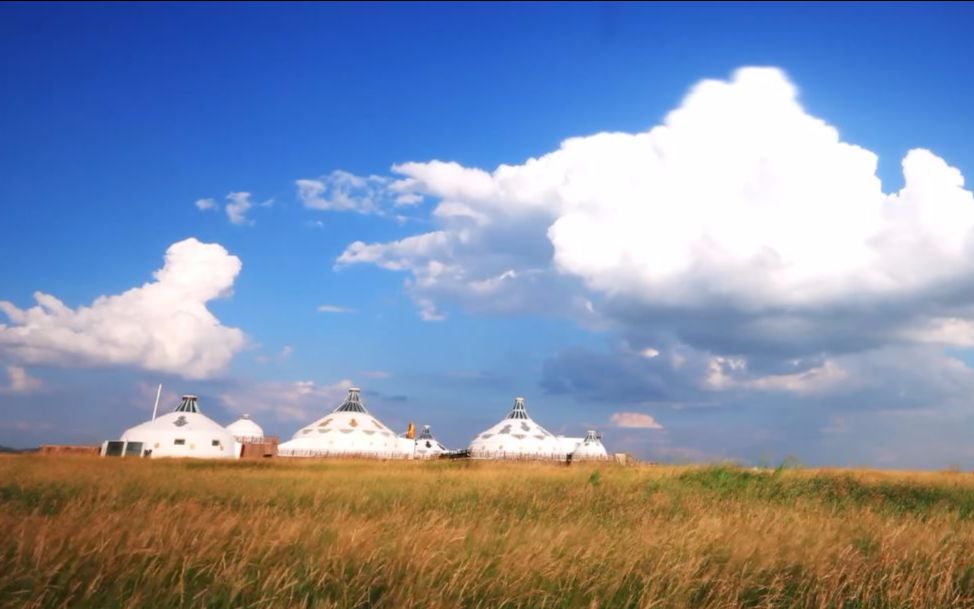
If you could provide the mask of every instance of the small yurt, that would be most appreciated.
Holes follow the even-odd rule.
[[[505,418],[495,425],[476,436],[469,446],[470,456],[474,458],[497,459],[564,459],[568,453],[563,451],[558,440],[549,432],[531,419],[526,410],[523,397],[517,397],[512,409]]]
[[[376,458],[401,458],[405,457],[400,448],[399,437],[367,411],[361,399],[359,388],[349,388],[346,400],[330,413],[296,432],[291,440],[281,444],[278,449],[278,455],[284,457],[358,456]]]
[[[572,453],[572,460],[608,460],[608,454],[601,440],[601,434],[594,430],[588,430],[583,440]]]
[[[262,428],[255,422],[254,422],[249,414],[243,414],[241,418],[228,425],[227,429],[235,438],[240,443],[261,443],[264,439],[264,433]]]
[[[130,444],[141,443],[145,455],[153,457],[232,458],[236,457],[238,453],[234,436],[228,430],[200,412],[196,395],[184,395],[179,405],[171,412],[126,430],[121,437],[121,441]]]
[[[433,436],[429,425],[424,425],[423,430],[415,439],[414,457],[418,459],[427,459],[436,458],[449,450]]]

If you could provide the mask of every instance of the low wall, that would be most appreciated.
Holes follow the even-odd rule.
[[[60,456],[69,455],[92,455],[96,456],[100,454],[100,446],[76,445],[42,445],[39,449],[39,454]]]
[[[260,438],[244,438],[241,447],[240,459],[259,459],[275,457],[278,455],[278,438],[273,436],[267,436]]]

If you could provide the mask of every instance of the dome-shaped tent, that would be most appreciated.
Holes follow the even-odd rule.
[[[141,442],[147,456],[158,457],[227,458],[237,457],[237,444],[232,434],[225,428],[203,414],[199,409],[196,395],[184,395],[179,405],[171,412],[126,430],[121,437],[121,441],[131,443]]]
[[[238,442],[242,443],[246,442],[259,443],[263,441],[264,437],[263,429],[255,422],[251,418],[249,414],[244,414],[241,418],[228,425],[227,429],[235,438]]]
[[[377,458],[400,458],[405,456],[399,447],[399,440],[393,432],[367,411],[361,400],[359,388],[350,388],[344,402],[329,414],[297,431],[291,439],[279,446],[278,455],[284,457],[363,456]]]
[[[414,457],[418,459],[425,459],[436,458],[449,450],[433,436],[429,425],[425,425],[423,430],[415,439]]]
[[[594,430],[588,430],[585,437],[573,452],[572,457],[573,460],[604,460],[608,459],[608,454],[604,446],[601,441],[601,435]]]
[[[572,437],[561,435],[557,435],[556,440],[558,443],[560,452],[567,455],[573,453],[578,446],[583,442],[584,438],[582,437]]]
[[[470,455],[474,458],[509,459],[533,458],[540,459],[563,459],[567,453],[562,450],[557,439],[549,432],[531,419],[526,410],[523,397],[517,397],[512,409],[506,417],[495,425],[476,436],[469,446]]]

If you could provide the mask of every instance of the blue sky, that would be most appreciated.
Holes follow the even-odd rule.
[[[570,4],[558,5],[14,5],[0,6],[0,261],[0,298],[20,312],[36,305],[33,293],[51,294],[73,310],[153,281],[170,247],[193,237],[171,269],[217,268],[201,281],[220,292],[189,311],[199,325],[157,326],[155,291],[79,317],[52,313],[21,322],[0,314],[0,445],[108,440],[147,416],[156,382],[173,393],[198,392],[205,411],[227,423],[244,410],[283,438],[332,406],[348,382],[363,386],[368,404],[392,426],[429,422],[443,442],[458,448],[503,414],[515,395],[525,395],[532,415],[552,430],[575,434],[598,426],[610,448],[664,461],[728,459],[772,463],[792,454],[807,463],[899,467],[974,466],[967,432],[974,428],[974,377],[968,326],[973,322],[964,189],[932,158],[913,155],[914,184],[896,199],[920,210],[904,219],[859,218],[849,206],[890,210],[891,200],[867,202],[871,194],[894,195],[907,186],[901,164],[909,151],[922,148],[966,176],[974,171],[971,65],[969,5]],[[651,171],[627,138],[666,123],[682,146],[654,139],[661,163]],[[559,150],[564,139],[622,133],[612,142],[589,138],[543,172],[525,162]],[[732,197],[724,169],[751,157],[760,161],[741,193]],[[805,120],[822,119],[859,152],[845,157]],[[704,233],[735,263],[697,256]],[[225,210],[231,192],[251,206],[236,224]],[[762,251],[783,265],[767,276]],[[320,197],[299,188],[298,179],[321,187]],[[677,125],[667,118],[678,107],[690,118]],[[804,215],[809,230],[797,232],[790,219]],[[696,182],[713,186],[704,205]],[[693,89],[708,79],[725,88]]]

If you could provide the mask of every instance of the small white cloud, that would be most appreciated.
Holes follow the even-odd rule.
[[[419,309],[420,316],[423,321],[441,321],[446,319],[445,315],[438,311],[434,302],[429,299],[424,299],[420,298],[417,302]]]
[[[337,314],[354,313],[357,311],[352,308],[343,307],[335,305],[329,305],[320,305],[317,310],[323,313]]]
[[[9,379],[9,384],[6,386],[0,386],[0,393],[31,393],[41,389],[42,385],[41,381],[30,376],[24,367],[10,365],[5,368]]]
[[[381,214],[390,197],[388,189],[389,179],[378,176],[359,176],[337,169],[330,174],[316,179],[300,179],[295,182],[299,199],[306,208],[327,211],[349,211],[364,214]]]
[[[262,202],[256,203],[251,199],[251,193],[247,192],[231,192],[226,197],[227,202],[224,209],[226,213],[228,220],[235,225],[253,225],[254,221],[247,216],[249,210],[255,207],[273,207],[274,201],[272,198]],[[221,206],[212,198],[198,199],[194,204],[202,211],[218,210]]]
[[[663,426],[660,424],[650,415],[642,413],[626,412],[620,412],[611,414],[610,423],[615,426],[623,428],[656,429],[663,429]]]
[[[660,351],[654,348],[650,347],[641,351],[642,356],[648,359],[656,358],[660,355]]]
[[[253,205],[250,199],[251,194],[247,192],[233,192],[227,195],[227,204],[225,210],[228,218],[230,222],[236,225],[252,225],[254,221],[247,218],[247,213]]]

